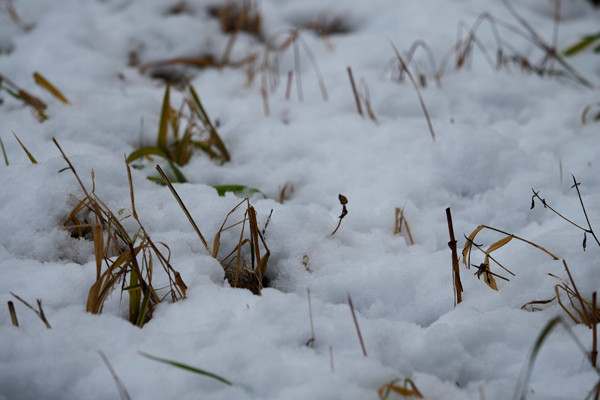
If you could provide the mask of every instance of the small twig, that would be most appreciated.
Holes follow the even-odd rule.
[[[363,113],[359,96],[355,83],[352,72],[351,67],[347,66],[347,71],[354,96],[357,108],[358,114],[362,116],[363,116]]]
[[[558,216],[572,225],[583,231],[588,231],[583,227],[572,221],[561,214],[553,208],[546,202],[545,198],[541,198],[539,195],[539,191],[536,192],[532,187],[532,190],[534,194],[532,197],[532,201],[530,209],[533,209],[535,205],[534,199],[536,198],[540,200],[541,201],[544,208],[548,208],[550,210]]]
[[[11,321],[13,325],[14,326],[19,327],[17,316],[14,306],[14,304],[12,301],[8,301],[8,305],[9,313],[11,317]]]
[[[572,187],[576,189],[578,196],[586,221],[588,225],[588,230],[587,232],[591,234],[594,238],[599,246],[600,246],[600,242],[593,231],[587,213],[586,209],[583,202],[581,194],[579,188],[580,183],[577,182],[574,176],[575,175],[572,175],[574,183]]]
[[[340,216],[338,217],[339,221],[335,229],[334,230],[331,234],[332,237],[338,230],[341,225],[342,220],[348,213],[346,206],[348,202],[347,198],[344,195],[340,194],[338,196],[340,202],[342,206],[342,212]]]
[[[454,300],[454,306],[461,303],[462,299],[462,293],[463,289],[460,278],[460,273],[458,256],[457,251],[457,242],[455,238],[452,219],[450,206],[446,210],[447,221],[448,225],[450,240],[448,244],[452,252],[452,274],[453,278]]]
[[[358,322],[356,316],[351,297],[349,293],[348,294],[348,301],[352,315],[357,332],[362,350],[365,357],[367,357],[367,354],[365,346],[363,340]]]
[[[264,236],[266,232],[266,230],[269,224],[273,213],[273,209],[271,209],[270,213],[264,226],[262,230],[262,235]]]
[[[489,259],[493,261],[499,266],[507,272],[513,276],[517,276],[514,273],[505,267],[490,254],[483,249],[482,250],[481,246],[475,243],[468,238],[467,237],[467,241],[471,243],[472,245],[473,246],[489,257]],[[505,280],[509,280],[507,278],[501,277],[501,278]],[[468,265],[467,264],[467,269],[469,269]],[[470,255],[469,257],[469,263],[470,261]],[[496,275],[496,276],[500,277],[501,276]]]

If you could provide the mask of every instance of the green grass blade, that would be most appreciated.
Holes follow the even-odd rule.
[[[141,296],[141,290],[136,274],[130,272],[130,285],[127,289],[129,294],[129,318],[131,323],[137,324],[139,320],[140,310],[140,305],[142,301]]]
[[[170,87],[171,86],[167,85],[164,96],[162,106],[158,132],[157,139],[157,147],[162,150],[166,152],[168,150],[167,145],[167,141],[168,125],[170,109]]]
[[[240,196],[249,197],[257,193],[261,194],[264,198],[268,197],[258,189],[242,185],[220,185],[218,186],[212,186],[216,189],[219,196],[224,196],[226,192],[231,192],[235,194]]]
[[[131,163],[131,162],[144,157],[154,156],[158,156],[165,159],[169,159],[167,155],[164,151],[157,147],[146,147],[135,150],[126,159],[127,163]]]
[[[594,44],[596,41],[600,40],[600,32],[596,34],[584,36],[584,37],[573,45],[564,50],[563,53],[566,56],[573,56],[583,51]]]
[[[177,166],[172,161],[168,161],[169,165],[177,179],[176,183],[187,183],[187,179],[186,178]]]
[[[233,385],[231,382],[224,378],[217,375],[194,367],[181,363],[165,359],[148,354],[143,352],[139,352],[139,354],[147,358],[176,367],[182,369],[198,374],[206,376],[217,380],[228,385]]]
[[[150,288],[147,288],[141,305],[141,309],[139,311],[138,317],[135,325],[141,328],[143,327],[145,318],[148,310],[148,306],[150,298]]]

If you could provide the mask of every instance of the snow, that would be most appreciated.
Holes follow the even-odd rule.
[[[588,351],[593,347],[591,330],[572,321],[555,300],[536,313],[521,309],[527,302],[555,297],[555,286],[568,278],[562,260],[566,261],[582,296],[589,300],[600,285],[597,271],[600,249],[588,233],[586,251],[581,248],[583,233],[540,204],[530,210],[532,188],[561,214],[586,227],[585,218],[570,174],[576,176],[592,227],[599,227],[598,125],[579,121],[583,108],[599,99],[600,59],[590,52],[567,59],[595,88],[590,89],[565,76],[538,76],[515,65],[495,71],[477,49],[460,70],[451,57],[437,86],[425,52],[415,52],[415,65],[427,75],[427,87],[420,89],[436,134],[433,142],[413,85],[395,80],[388,67],[394,60],[393,43],[403,55],[418,38],[429,44],[438,67],[456,41],[459,23],[470,28],[483,11],[518,26],[503,1],[286,1],[259,1],[265,39],[313,21],[344,20],[351,32],[330,35],[325,42],[308,29],[300,35],[315,56],[329,96],[323,100],[315,70],[300,45],[303,102],[294,81],[289,100],[285,100],[287,73],[295,68],[292,47],[282,54],[278,71],[280,83],[269,95],[270,116],[264,113],[259,77],[248,87],[245,68],[179,68],[188,75],[231,154],[231,161],[220,166],[199,151],[182,170],[189,183],[173,185],[210,243],[230,210],[242,200],[231,192],[220,198],[213,186],[238,184],[259,189],[264,194],[251,197],[271,253],[267,273],[270,283],[258,297],[247,290],[230,288],[218,260],[211,258],[168,189],[145,179],[155,173],[152,165],[131,171],[138,215],[152,240],[169,245],[172,264],[188,286],[187,298],[174,303],[164,300],[141,330],[128,321],[128,295],[114,291],[99,316],[86,313],[87,294],[97,275],[93,243],[59,229],[84,193],[65,162],[52,140],[55,136],[89,191],[93,175],[96,193],[112,211],[132,212],[124,153],[155,142],[165,84],[127,63],[135,51],[141,64],[179,57],[220,56],[229,39],[205,10],[212,2],[187,0],[184,14],[169,13],[176,0],[97,0],[49,2],[13,0],[20,18],[34,27],[26,33],[0,8],[0,74],[48,103],[48,119],[40,124],[30,109],[4,91],[0,92],[0,133],[10,165],[0,167],[0,303],[15,303],[20,327],[13,327],[7,306],[0,307],[0,399],[115,399],[119,392],[98,351],[104,353],[131,397],[139,399],[376,399],[379,387],[396,379],[411,378],[426,399],[512,399],[537,336],[551,319],[559,315]],[[528,399],[584,399],[599,377],[562,324],[547,337],[536,361],[526,393]],[[479,225],[489,225],[539,244],[557,256],[559,261],[516,239],[492,254],[516,275],[493,291],[461,264],[463,302],[455,308],[445,208],[450,207],[460,252],[468,235]],[[599,28],[600,12],[583,0],[563,0],[557,45],[560,50]],[[549,44],[553,41],[554,1],[513,2],[513,6]],[[358,115],[346,69],[350,65],[360,92],[368,91],[377,122]],[[499,27],[502,41],[534,63],[543,53],[522,37]],[[232,61],[265,51],[263,41],[242,32],[233,46]],[[142,357],[140,352],[191,365],[227,378],[233,386]],[[65,105],[33,82],[32,73],[40,72],[71,100]],[[394,209],[402,206],[416,244],[411,244],[406,234],[394,235]],[[476,33],[492,58],[497,45],[488,22]],[[10,293],[34,305],[40,298],[51,330]],[[484,229],[475,240],[486,248],[504,236]],[[332,237],[341,209],[337,194],[346,195],[348,214]],[[368,357],[363,354],[348,302],[350,294]],[[11,132],[15,133],[39,162],[32,165]],[[311,334],[307,288],[310,294],[315,343],[307,347]],[[285,184],[294,191],[284,203],[276,201]],[[238,239],[224,233],[222,245],[231,249]],[[139,227],[130,218],[122,222],[132,236]],[[172,104],[179,104],[183,93],[172,89]],[[157,267],[155,287],[167,282]],[[472,264],[480,264],[484,258],[474,250]],[[493,264],[492,272],[509,275]]]

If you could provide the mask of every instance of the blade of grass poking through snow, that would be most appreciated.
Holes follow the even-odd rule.
[[[563,51],[564,56],[573,56],[579,53],[592,46],[596,42],[600,41],[600,32],[592,35],[587,35],[580,39],[580,40]]]
[[[176,165],[170,159],[167,153],[161,149],[157,147],[146,147],[133,151],[126,159],[127,163],[130,163],[141,158],[156,156],[163,158],[168,164],[176,178],[176,182],[181,183],[186,183],[187,181],[186,177]]]
[[[358,114],[362,116],[363,116],[363,113],[361,105],[360,98],[358,94],[356,86],[352,72],[351,67],[347,66],[347,71],[349,78],[351,86],[355,100],[356,105]]]
[[[20,140],[14,132],[12,132],[14,136],[22,148],[25,152],[32,164],[36,164],[38,163],[34,156],[32,155],[26,147]]]
[[[154,356],[140,351],[139,354],[147,358],[185,370],[217,380],[227,385],[233,386],[233,383],[226,379],[220,376],[204,370],[190,366],[185,364],[170,360]]]
[[[430,133],[433,141],[435,142],[435,134],[430,117],[420,91],[419,86],[397,48],[390,40],[390,43],[394,51],[397,58],[400,63],[402,68],[406,73],[414,88],[416,92],[422,109],[427,122]]]
[[[230,155],[207,114],[201,102],[199,97],[192,85],[188,85],[188,90],[192,111],[197,114],[210,136],[212,144],[219,150],[222,161],[226,162],[230,161]]]
[[[226,192],[231,192],[239,196],[250,197],[255,194],[261,194],[264,198],[268,198],[265,194],[258,189],[250,187],[243,185],[220,185],[218,186],[213,186],[216,190],[219,196],[224,196]]]
[[[350,294],[348,292],[348,301],[351,312],[353,319],[357,332],[360,343],[363,353],[364,357],[367,357],[367,353],[366,350],[362,336],[358,322],[356,316],[352,301]]]
[[[195,231],[199,237],[208,253],[209,254],[213,254],[209,247],[204,237],[181,199],[169,181],[166,175],[159,165],[157,165],[156,168],[159,173],[164,180],[165,184],[167,185],[188,219]]]
[[[45,78],[39,73],[35,72],[33,75],[36,84],[37,84],[49,92],[55,97],[65,104],[69,103],[68,99],[53,85]]]
[[[9,166],[9,163],[5,149],[2,139],[0,137],[0,146],[3,156],[5,163],[6,166]]]
[[[24,300],[15,294],[11,292],[10,292],[12,296],[16,298],[18,300],[23,304],[32,310],[42,321],[48,329],[51,329],[51,327],[45,316],[44,312],[42,308],[42,303],[41,299],[37,299],[38,310],[37,310]]]
[[[165,91],[161,110],[161,114],[159,123],[159,127],[157,137],[157,147],[164,152],[168,152],[167,141],[168,125],[170,110],[170,87],[171,86],[167,85]]]
[[[119,392],[120,398],[123,400],[130,400],[131,398],[128,392],[125,387],[120,380],[114,369],[110,363],[108,359],[102,351],[98,350],[99,355],[100,355],[111,374]]]
[[[514,400],[525,400],[528,390],[528,385],[531,375],[536,358],[544,342],[553,329],[561,322],[560,317],[556,317],[548,322],[537,338],[528,360],[524,375],[522,373],[518,381],[513,399]]]
[[[312,313],[310,290],[311,289],[307,288],[307,292],[308,306],[310,323],[311,333],[311,338],[307,341],[306,346],[310,347],[314,347],[315,339],[314,329]]]
[[[13,326],[18,327],[19,327],[17,316],[14,306],[14,304],[12,301],[8,301],[8,306],[9,312]]]

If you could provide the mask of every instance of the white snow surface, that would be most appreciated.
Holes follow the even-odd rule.
[[[477,46],[461,69],[451,55],[437,86],[425,51],[416,51],[410,70],[426,77],[427,86],[420,89],[436,135],[434,142],[411,81],[394,79],[389,67],[395,58],[392,43],[404,57],[416,39],[429,45],[437,66],[483,12],[523,29],[500,0],[352,1],[314,0],[259,0],[263,41],[241,32],[234,45],[230,59],[239,61],[253,52],[263,55],[266,40],[312,21],[342,20],[349,31],[322,39],[307,29],[300,35],[314,55],[328,92],[328,100],[322,98],[315,70],[301,44],[299,49],[303,102],[295,82],[286,101],[287,71],[294,69],[293,47],[282,53],[278,71],[280,84],[269,93],[270,116],[264,113],[259,77],[247,86],[247,66],[217,68],[172,67],[187,74],[231,154],[231,161],[221,166],[199,151],[182,170],[189,182],[174,185],[205,236],[212,239],[229,211],[242,199],[229,192],[220,198],[213,186],[237,184],[257,188],[267,196],[251,196],[261,227],[268,222],[264,236],[271,252],[267,273],[270,283],[260,296],[228,286],[220,263],[208,254],[168,188],[145,179],[155,174],[152,165],[132,172],[137,214],[151,238],[170,246],[171,262],[188,286],[187,299],[159,303],[150,321],[141,329],[128,322],[128,295],[113,292],[100,315],[86,313],[87,293],[97,277],[93,241],[74,238],[60,227],[84,193],[73,176],[51,138],[57,139],[89,190],[94,170],[96,194],[113,210],[132,210],[124,156],[141,144],[154,144],[165,83],[128,64],[129,53],[136,52],[142,64],[176,57],[221,56],[229,38],[206,10],[219,1],[185,0],[13,0],[20,18],[34,27],[26,33],[17,26],[5,9],[0,9],[0,74],[47,102],[48,120],[38,123],[33,112],[5,91],[0,92],[0,133],[10,165],[0,167],[0,399],[116,399],[120,393],[98,351],[104,353],[132,399],[378,399],[377,389],[393,380],[410,378],[426,399],[513,399],[536,338],[551,319],[560,315],[570,331],[560,325],[547,338],[537,357],[525,395],[530,399],[584,399],[600,378],[571,336],[592,350],[592,330],[574,323],[555,300],[536,313],[520,308],[530,301],[554,298],[556,285],[568,278],[562,260],[566,261],[582,296],[588,300],[600,286],[600,248],[589,234],[583,251],[583,233],[540,204],[530,210],[532,187],[556,210],[586,228],[587,224],[570,174],[576,176],[592,227],[600,227],[599,124],[580,122],[583,108],[599,100],[600,57],[589,52],[567,60],[593,87],[585,87],[565,73],[540,75],[522,70],[515,62],[497,70]],[[461,264],[463,302],[455,307],[446,208],[450,206],[460,253],[467,235],[480,225],[492,226],[539,244],[557,256],[559,260],[515,239],[493,254],[515,277],[492,264],[492,271],[510,278],[493,291]],[[562,1],[556,48],[562,49],[599,28],[600,12],[584,0]],[[538,0],[511,3],[546,43],[553,43],[555,2]],[[537,64],[544,54],[526,39],[496,24],[507,56],[518,53]],[[350,65],[360,93],[368,93],[377,122],[358,115],[346,68]],[[142,357],[140,351],[209,371],[232,381],[231,385]],[[497,46],[490,23],[484,21],[476,35],[494,64]],[[71,101],[65,105],[35,84],[31,76],[37,70]],[[406,232],[394,235],[394,209],[402,206],[416,244],[410,244]],[[52,330],[10,293],[34,305],[39,298]],[[485,248],[504,236],[484,229],[475,240]],[[348,214],[332,237],[341,209],[338,194],[348,197]],[[351,296],[367,355],[363,354],[348,302]],[[20,327],[13,327],[6,302],[14,301]],[[15,133],[39,162],[32,165],[11,132]],[[307,347],[311,334],[307,288],[310,292],[315,343]],[[284,203],[276,201],[285,184],[294,191]],[[184,13],[168,13],[178,2],[186,5]],[[474,250],[471,263],[483,263],[482,254]],[[224,246],[232,246],[235,238],[223,236]],[[183,96],[173,87],[174,105]],[[166,279],[157,267],[155,281]]]

